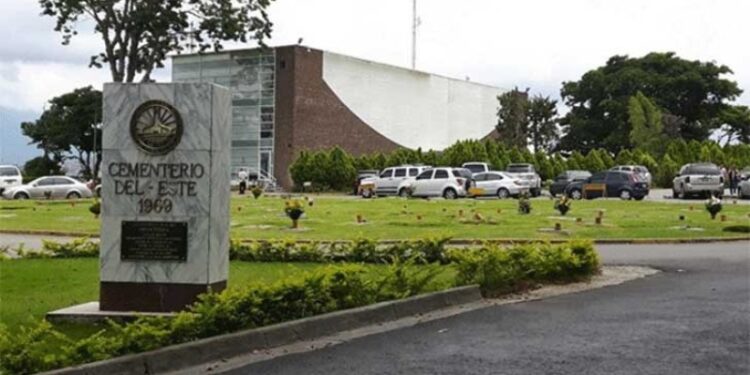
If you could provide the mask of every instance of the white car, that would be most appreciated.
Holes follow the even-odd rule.
[[[396,195],[404,197],[409,195],[410,188],[412,183],[417,176],[425,170],[431,168],[428,166],[405,165],[383,169],[378,177],[365,178],[360,181],[359,190],[360,195],[365,198],[369,198],[375,195],[379,196]]]
[[[462,164],[462,168],[468,169],[474,175],[481,173],[489,172],[490,171],[490,167],[488,163],[480,162],[468,162]]]
[[[686,164],[681,168],[679,173],[673,180],[673,197],[683,199],[691,195],[711,196],[712,195],[719,197],[723,196],[724,188],[724,180],[721,170],[715,164],[709,163],[697,163],[695,164]]]
[[[528,191],[528,187],[522,181],[503,172],[493,171],[483,173],[478,173],[473,176],[476,187],[472,191],[475,197],[482,196],[496,196],[501,199],[504,199],[513,196],[517,196],[524,191]]]
[[[440,167],[424,171],[418,175],[411,185],[411,195],[417,197],[438,197],[442,196],[446,199],[455,199],[459,197],[464,197],[468,195],[468,191],[473,185],[473,181],[469,170],[461,168]]]
[[[7,189],[2,194],[5,199],[19,199],[42,198],[58,199],[65,198],[69,199],[86,198],[91,198],[93,195],[90,189],[82,182],[66,176],[49,176],[38,178],[27,184]]]
[[[652,176],[648,169],[644,166],[636,165],[619,165],[609,169],[612,171],[619,171],[630,172],[635,173],[641,176],[644,181],[651,187],[652,181]]]
[[[738,194],[739,198],[744,199],[750,199],[750,176],[746,176],[739,184],[738,187]]]
[[[535,168],[532,164],[522,163],[514,163],[507,166],[506,173],[511,176],[520,180],[529,190],[531,195],[535,197],[541,195],[541,183],[542,185],[541,177],[536,173]]]
[[[22,185],[22,175],[20,171],[16,166],[10,165],[2,165],[0,168],[0,196],[4,190],[17,186]]]

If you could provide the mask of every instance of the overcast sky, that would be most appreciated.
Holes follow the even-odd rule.
[[[750,91],[750,20],[750,1],[647,0],[610,1],[600,0],[528,0],[522,1],[466,0],[462,1],[420,0],[418,5],[421,22],[418,40],[418,69],[503,87],[531,87],[532,91],[558,97],[561,81],[575,80],[588,70],[603,65],[608,57],[617,54],[640,56],[651,51],[673,51],[683,58],[715,61],[730,66],[735,72],[733,77],[745,91]],[[40,10],[36,0],[0,0],[0,36],[0,105],[16,110],[40,111],[49,98],[82,86],[91,85],[98,87],[109,78],[105,71],[87,68],[89,56],[101,50],[99,38],[87,31],[74,38],[70,46],[61,46],[51,18],[39,16]],[[302,36],[305,45],[405,67],[410,64],[411,26],[411,0],[276,0],[270,12],[275,28],[271,45],[293,44]],[[168,69],[157,73],[156,78],[161,81],[170,79]],[[750,105],[750,93],[745,93],[738,101]]]

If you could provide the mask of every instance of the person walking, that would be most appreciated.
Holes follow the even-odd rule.
[[[244,196],[247,186],[248,172],[243,169],[238,172],[238,176],[240,180],[239,185],[239,194]]]
[[[738,172],[735,167],[731,167],[728,172],[728,174],[727,178],[729,186],[730,196],[734,196],[738,186]]]

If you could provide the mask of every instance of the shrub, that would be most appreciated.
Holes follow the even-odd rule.
[[[504,249],[494,245],[486,245],[480,248],[452,252],[452,259],[458,272],[456,281],[458,285],[479,284],[484,296],[495,296],[507,293],[520,291],[531,288],[542,282],[559,282],[586,279],[598,272],[600,267],[599,258],[590,242],[573,242],[557,246],[532,244],[514,246]]]
[[[256,285],[243,288],[230,288],[221,293],[211,293],[202,295],[199,300],[186,311],[178,313],[173,319],[155,317],[141,318],[130,324],[109,323],[111,330],[105,334],[101,332],[74,343],[70,341],[44,321],[31,329],[21,328],[18,334],[9,334],[4,329],[0,330],[0,370],[9,373],[32,373],[140,352],[220,334],[293,320],[338,310],[356,307],[397,298],[403,298],[433,290],[438,286],[434,281],[438,266],[416,269],[412,262],[399,262],[390,266],[387,271],[373,276],[361,266],[351,265],[332,267],[298,277],[284,280],[268,286]],[[61,348],[61,355],[50,355],[46,350],[51,345]]]
[[[321,263],[342,262],[372,263],[381,264],[412,259],[418,264],[433,263],[440,263],[444,264],[449,262],[445,247],[451,237],[437,237],[424,239],[400,242],[387,245],[382,245],[371,239],[358,239],[352,242],[335,243],[323,245],[316,242],[306,243],[274,240],[270,241],[245,243],[238,241],[230,241],[230,259],[235,260],[263,262],[317,262]]]
[[[722,229],[723,231],[727,232],[746,233],[750,233],[750,225],[735,225],[731,226],[727,226]]]
[[[59,258],[71,258],[94,257],[99,257],[99,244],[92,241],[85,237],[82,238],[79,238],[66,243],[61,243],[53,241],[43,240],[43,251],[50,253],[52,257]]]

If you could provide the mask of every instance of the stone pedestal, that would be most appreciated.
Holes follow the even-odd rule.
[[[231,96],[227,89],[212,84],[198,83],[173,84],[106,84],[104,88],[101,233],[100,276],[100,309],[110,311],[141,311],[162,312],[179,310],[195,301],[198,294],[225,289],[228,274],[230,174]]]

